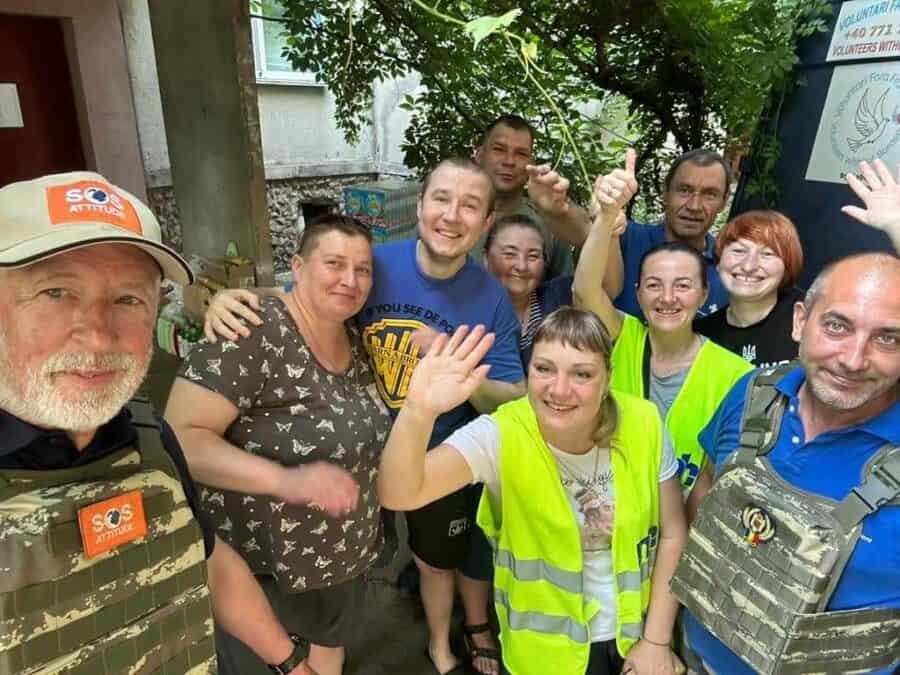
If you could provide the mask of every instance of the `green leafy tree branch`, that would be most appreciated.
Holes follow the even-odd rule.
[[[556,162],[584,193],[589,187],[590,177],[620,164],[626,144],[633,143],[638,152],[639,175],[645,187],[641,209],[654,210],[659,179],[675,153],[703,145],[733,152],[747,151],[774,87],[776,91],[792,84],[797,40],[824,27],[830,4],[825,0],[576,0],[560,4],[554,0],[368,0],[326,3],[319,0],[283,0],[288,56],[297,69],[311,70],[335,95],[337,123],[351,143],[370,121],[374,82],[417,73],[422,85],[400,104],[411,113],[403,144],[406,164],[422,173],[449,154],[470,154],[484,127],[501,112],[515,112],[529,118],[540,131],[535,148],[539,157]]]

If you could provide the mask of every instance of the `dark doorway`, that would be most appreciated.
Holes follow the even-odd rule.
[[[30,179],[49,173],[86,169],[62,25],[59,19],[0,14],[0,83],[12,83],[16,85],[23,127],[0,128],[0,186],[14,181]]]
[[[334,213],[337,211],[337,203],[324,200],[315,200],[301,203],[301,208],[304,221],[306,223],[323,214]]]

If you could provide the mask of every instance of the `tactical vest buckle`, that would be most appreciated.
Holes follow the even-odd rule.
[[[746,430],[741,432],[740,436],[739,445],[743,447],[757,449],[761,447],[766,439],[767,435],[765,431],[756,431]]]
[[[900,478],[892,474],[885,466],[877,465],[872,468],[867,480],[861,485],[851,490],[865,505],[870,513],[875,511],[881,506],[892,500],[900,491]]]

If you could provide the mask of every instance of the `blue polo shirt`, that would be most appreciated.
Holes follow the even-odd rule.
[[[886,442],[900,444],[900,401],[880,414],[858,425],[824,433],[809,442],[805,437],[803,427],[797,414],[799,389],[805,380],[804,370],[798,367],[784,376],[775,387],[789,398],[778,439],[769,456],[772,466],[781,478],[798,488],[840,501],[862,481],[862,471],[869,458]],[[886,506],[864,519],[862,533],[827,607],[831,611],[864,608],[900,608],[900,506]],[[700,443],[719,469],[738,446],[739,425],[751,372],[735,385],[699,437]],[[706,629],[687,611],[685,621],[690,646],[717,675],[754,675],[753,671]],[[886,675],[895,672],[900,660],[899,656],[893,667],[873,672]]]
[[[630,221],[626,229],[619,239],[624,265],[624,283],[622,292],[614,300],[615,308],[642,319],[643,315],[637,300],[636,288],[639,280],[639,265],[644,254],[656,245],[665,242],[665,230],[662,224],[647,225]],[[714,237],[707,233],[706,238],[706,249],[703,255],[707,265],[707,275],[709,290],[707,301],[699,310],[697,316],[702,317],[726,306],[729,300],[728,292],[723,286],[716,268],[713,253]]]

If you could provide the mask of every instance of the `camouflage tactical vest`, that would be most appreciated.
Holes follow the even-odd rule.
[[[208,595],[203,535],[186,499],[176,467],[161,445],[159,428],[147,403],[131,402],[130,406],[141,449],[125,448],[88,465],[69,469],[45,471],[0,470],[0,675],[61,673],[78,675],[215,673],[212,611]],[[147,535],[90,558],[84,554],[78,509],[135,490],[141,491]],[[125,516],[108,511],[97,526],[108,520],[115,525]]]
[[[863,482],[840,502],[791,487],[775,473],[766,455],[777,440],[787,399],[774,386],[796,364],[757,373],[752,380],[742,416],[739,447],[706,496],[693,523],[685,549],[672,580],[672,592],[708,630],[757,671],[765,675],[805,673],[859,673],[890,666],[900,652],[900,610],[878,609],[824,611],[860,535],[862,519],[900,495],[900,448],[889,445],[880,448],[865,466]]]

